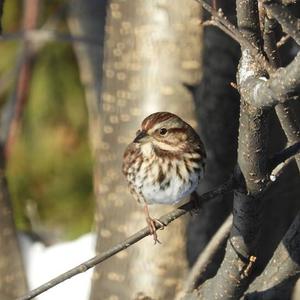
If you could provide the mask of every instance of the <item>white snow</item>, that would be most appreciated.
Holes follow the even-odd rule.
[[[34,242],[26,235],[20,235],[20,243],[24,259],[28,282],[30,290],[35,288],[41,285],[66,271],[95,256],[96,235],[93,233],[89,233],[84,235],[73,241],[64,242],[47,247],[40,242]],[[89,300],[91,278],[93,269],[91,269],[86,272],[79,274],[49,290],[34,299],[43,300],[63,300],[67,299],[78,300]]]

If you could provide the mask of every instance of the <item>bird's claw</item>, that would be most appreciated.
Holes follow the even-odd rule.
[[[159,224],[161,226],[160,229],[163,230],[165,226],[162,222],[157,219],[149,217],[146,218],[150,233],[153,237],[154,241],[154,244],[158,243],[161,244],[161,243],[158,238],[156,231],[157,231],[156,225],[155,223]]]

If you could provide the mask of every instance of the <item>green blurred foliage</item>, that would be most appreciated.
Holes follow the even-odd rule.
[[[15,212],[15,217],[18,228],[23,229],[29,229],[29,222],[25,212],[27,204],[33,202],[37,204],[38,218],[47,231],[56,230],[65,238],[73,238],[91,229],[93,216],[92,163],[88,140],[88,123],[83,90],[81,85],[75,56],[71,44],[54,42],[48,44],[39,51],[35,61],[28,100],[23,115],[18,134],[8,161],[7,174]],[[20,43],[14,42],[0,42],[0,56],[5,59],[0,60],[0,73],[4,74],[15,68],[16,58]],[[10,0],[5,2],[5,12],[4,29],[10,31],[17,31],[19,15],[18,9],[20,1]],[[42,18],[47,19],[54,9],[54,4],[50,3],[48,8],[44,3]],[[1,102],[7,101],[10,92],[2,96]],[[7,18],[11,17],[11,23]]]

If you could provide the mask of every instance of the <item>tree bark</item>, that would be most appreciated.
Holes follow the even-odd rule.
[[[100,90],[94,89],[98,93],[89,112],[90,118],[97,110],[97,124],[90,122],[95,165],[96,221],[98,236],[97,253],[101,252],[116,244],[132,233],[146,224],[142,210],[129,193],[125,179],[121,173],[122,157],[126,146],[133,138],[143,118],[154,111],[168,111],[176,113],[195,126],[193,95],[187,87],[194,85],[200,80],[200,28],[198,24],[200,13],[199,5],[191,0],[183,4],[181,1],[140,1],[134,0],[126,2],[113,0],[108,4],[106,24],[104,52],[104,63],[101,101],[99,96]],[[124,251],[95,269],[92,285],[91,299],[131,299],[142,296],[140,292],[156,299],[172,299],[179,285],[187,266],[185,254],[185,220],[178,220],[170,228],[158,232],[162,245],[153,245],[152,238],[145,239],[133,248]],[[101,75],[100,62],[93,56],[102,56],[100,51],[86,56],[97,81]],[[158,217],[169,209],[168,207],[156,206],[150,208],[152,215]],[[88,17],[94,18],[94,14]],[[89,30],[93,34],[91,26]],[[102,86],[97,82],[98,87]]]
[[[236,70],[240,54],[239,45],[233,42],[231,38],[215,27],[209,26],[205,28],[203,39],[203,74],[201,82],[198,88],[196,88],[196,109],[199,122],[200,132],[204,142],[207,152],[207,166],[204,179],[200,182],[199,189],[203,192],[214,188],[228,179],[232,173],[236,163],[237,142],[239,111],[239,93],[229,84],[236,81]],[[189,258],[191,265],[201,251],[229,213],[232,206],[232,195],[227,195],[206,206],[200,214],[193,217],[189,225],[188,233],[189,237],[188,250]],[[217,1],[218,5],[230,19],[233,19],[235,14],[235,1],[231,0],[229,1]],[[206,274],[203,278],[211,277],[216,271],[219,265],[221,258],[219,254],[219,259],[213,262],[207,269]]]

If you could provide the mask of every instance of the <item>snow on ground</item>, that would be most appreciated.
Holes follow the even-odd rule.
[[[20,237],[20,243],[25,263],[25,266],[30,290],[35,288],[50,280],[60,274],[95,256],[95,251],[96,235],[92,233],[84,235],[73,241],[64,242],[47,247],[40,242],[34,242],[27,236],[22,234]],[[40,295],[34,299],[41,300],[63,300],[67,299],[78,300],[88,300],[90,291],[90,283],[93,269],[91,269],[86,272],[77,275]]]

